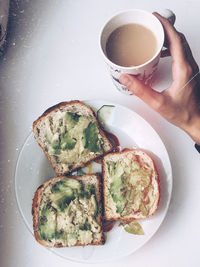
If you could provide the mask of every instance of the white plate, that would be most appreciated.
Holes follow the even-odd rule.
[[[49,249],[56,254],[69,260],[88,263],[95,263],[115,260],[132,253],[142,246],[155,234],[162,222],[167,212],[170,200],[172,188],[172,173],[171,166],[168,154],[164,145],[160,138],[153,128],[142,118],[136,113],[129,109],[119,105],[104,101],[85,101],[97,111],[102,105],[111,104],[115,106],[110,117],[106,122],[106,129],[116,135],[119,139],[122,148],[127,147],[137,147],[142,149],[149,153],[155,161],[159,174],[160,178],[161,196],[158,210],[152,218],[139,221],[145,233],[143,236],[131,235],[124,231],[123,227],[118,227],[118,223],[106,236],[106,243],[102,246],[92,246],[65,248]],[[31,209],[34,193],[39,186],[44,182],[55,176],[52,168],[43,153],[41,149],[37,144],[32,133],[26,140],[20,153],[16,168],[15,179],[15,184],[16,196],[19,208],[23,218],[29,229],[33,234]]]

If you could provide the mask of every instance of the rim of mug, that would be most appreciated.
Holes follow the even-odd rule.
[[[129,70],[135,70],[145,66],[146,65],[152,62],[160,53],[162,49],[164,42],[164,30],[162,24],[156,16],[155,16],[150,12],[145,10],[139,9],[128,9],[116,13],[111,17],[108,19],[106,21],[101,29],[99,39],[100,49],[105,59],[109,65],[112,65],[118,69]],[[131,12],[133,11],[137,11],[145,13],[152,16],[153,19],[158,22],[161,27],[162,30],[161,43],[153,57],[149,60],[142,64],[135,66],[126,67],[124,66],[118,65],[111,61],[106,55],[103,50],[102,45],[102,34],[105,28],[111,20],[120,15],[126,13]]]

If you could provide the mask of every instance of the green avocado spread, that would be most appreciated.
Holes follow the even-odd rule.
[[[72,178],[67,178],[67,177],[45,188],[39,213],[38,231],[40,239],[51,241],[52,246],[56,243],[60,243],[64,246],[72,246],[79,242],[84,245],[91,243],[96,238],[97,238],[101,231],[101,227],[97,221],[98,212],[99,212],[95,194],[95,189],[93,185],[84,185],[79,181]]]
[[[102,144],[103,146],[103,140],[101,136],[96,122],[93,117],[80,115],[76,113],[70,112],[58,112],[52,117],[47,117],[46,122],[46,135],[45,133],[46,144],[45,149],[48,154],[55,156],[57,162],[65,164],[72,164],[78,161],[83,155],[83,157],[89,153],[97,153],[101,154],[103,151]]]
[[[153,187],[151,184],[152,169],[147,165],[141,165],[137,160],[135,156],[133,159],[127,157],[126,160],[111,161],[107,161],[106,166],[107,171],[110,178],[110,183],[108,188],[111,200],[108,204],[114,210],[121,216],[126,216],[130,214],[134,211],[134,213],[141,212],[143,216],[147,216],[150,208],[152,207],[155,201],[155,195],[154,197]]]

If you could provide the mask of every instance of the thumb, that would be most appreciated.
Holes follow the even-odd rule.
[[[125,86],[137,96],[155,110],[158,111],[160,108],[164,103],[164,95],[154,90],[149,86],[145,85],[143,82],[138,79],[133,75],[127,74],[122,74],[120,77],[120,83],[124,85]]]

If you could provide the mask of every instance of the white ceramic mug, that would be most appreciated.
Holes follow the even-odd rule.
[[[164,42],[164,32],[163,27],[159,20],[151,13],[143,10],[135,9],[124,11],[117,14],[107,21],[100,34],[100,44],[101,50],[103,54],[104,59],[108,66],[113,82],[118,90],[126,94],[131,95],[132,93],[124,86],[119,82],[119,78],[122,73],[126,73],[134,75],[137,75],[137,78],[144,81],[145,84],[151,85],[153,78],[155,72],[156,72]],[[138,66],[134,66],[128,67],[120,66],[114,63],[107,57],[106,50],[106,45],[108,38],[113,31],[117,28],[121,26],[130,23],[134,23],[142,25],[151,30],[154,34],[157,40],[157,50],[153,57],[148,61]],[[162,12],[158,12],[169,20],[172,25],[175,21],[175,16],[173,12],[167,9]]]

